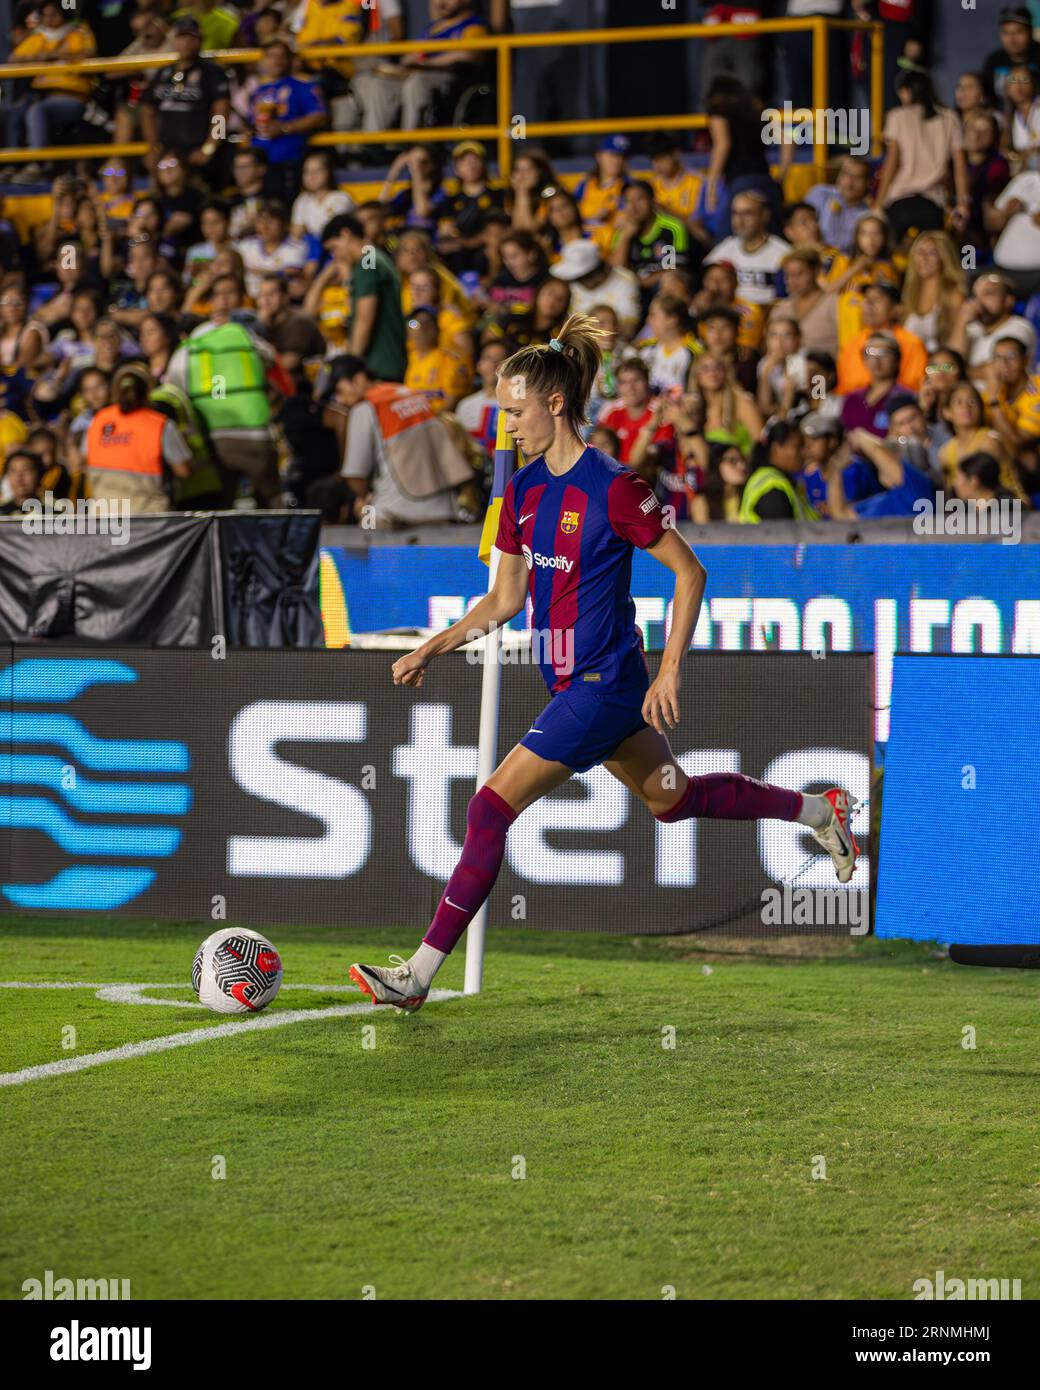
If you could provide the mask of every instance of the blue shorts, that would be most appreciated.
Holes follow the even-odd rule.
[[[648,677],[607,692],[598,691],[594,684],[576,684],[555,695],[520,741],[522,745],[546,760],[560,762],[577,772],[583,772],[608,759],[625,739],[647,726],[640,711],[650,682]]]

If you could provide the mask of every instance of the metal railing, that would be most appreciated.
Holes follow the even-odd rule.
[[[352,58],[458,51],[495,53],[496,60],[496,122],[491,124],[376,131],[328,131],[310,135],[310,146],[435,143],[453,141],[462,136],[496,141],[500,176],[509,174],[515,140],[584,134],[697,129],[708,127],[706,114],[675,114],[562,121],[524,121],[518,136],[512,104],[512,53],[518,49],[723,38],[727,36],[750,37],[748,24],[676,24],[609,30],[493,35],[465,41],[407,40],[349,45],[314,45],[298,51],[307,61],[320,60],[333,64]],[[754,26],[755,36],[809,32],[812,38],[813,112],[826,112],[829,104],[828,37],[831,30],[868,31],[871,43],[870,88],[871,153],[879,154],[883,116],[883,24],[817,18],[761,21]],[[109,142],[33,149],[32,158],[43,161],[142,156],[150,150],[145,141]],[[177,61],[175,52],[149,56],[93,59],[61,65],[60,70],[69,74],[95,76],[143,72]],[[203,56],[224,65],[254,64],[263,56],[259,48],[208,51]],[[56,64],[12,63],[0,65],[0,80],[55,74]],[[827,140],[819,138],[823,122],[815,123],[812,160],[819,179],[824,177],[828,156]],[[25,161],[28,151],[0,149],[0,164]]]

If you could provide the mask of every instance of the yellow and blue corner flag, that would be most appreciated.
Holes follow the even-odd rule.
[[[490,555],[497,536],[502,502],[507,484],[518,466],[517,450],[512,438],[506,431],[506,415],[499,409],[497,416],[496,443],[494,457],[494,474],[492,492],[484,522],[478,552],[479,559],[486,565],[490,565]]]

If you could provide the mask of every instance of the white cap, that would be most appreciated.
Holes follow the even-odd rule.
[[[559,261],[550,268],[550,274],[554,277],[566,282],[580,279],[594,271],[603,263],[600,251],[591,240],[584,239],[564,243]]]

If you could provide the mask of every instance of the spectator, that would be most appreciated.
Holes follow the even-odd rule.
[[[930,355],[925,372],[925,378],[918,393],[918,403],[932,439],[939,445],[951,436],[943,417],[943,413],[953,387],[960,382],[968,380],[966,362],[959,352],[948,348],[942,348]]]
[[[432,236],[436,229],[434,202],[440,183],[440,170],[437,162],[427,145],[416,145],[396,155],[390,166],[379,197],[398,226],[417,227]],[[394,194],[394,186],[402,175],[407,175],[408,185]]]
[[[225,143],[218,137],[230,109],[228,80],[224,69],[212,61],[200,58],[201,30],[195,18],[185,16],[174,25],[173,46],[178,55],[176,61],[157,70],[141,97],[142,134],[150,149],[145,161],[153,169],[158,162],[160,149],[180,153],[193,169],[207,169],[213,179],[219,179],[221,160],[216,157]]]
[[[978,261],[985,263],[991,259],[990,233],[1000,230],[1000,219],[994,216],[996,201],[1010,179],[1010,169],[1007,159],[998,151],[1000,128],[996,117],[988,113],[979,113],[965,122],[964,129],[965,155],[968,173],[971,213],[962,234],[964,243],[972,247]]]
[[[836,519],[914,515],[922,501],[934,503],[935,487],[927,470],[920,465],[924,462],[919,447],[899,436],[890,436],[880,440],[867,430],[859,429],[851,432],[849,439],[850,447],[866,457],[875,471],[879,485],[878,491],[850,503],[844,497],[844,480],[838,471],[833,474],[828,492],[830,512]]]
[[[843,472],[849,463],[850,453],[844,439],[844,431],[839,419],[815,411],[802,416],[798,422],[803,442],[803,470],[799,477],[809,502],[822,518],[832,516],[830,501],[830,483],[836,473]]]
[[[703,486],[691,500],[690,519],[697,524],[705,524],[712,521],[738,522],[742,497],[749,475],[748,461],[735,444],[714,443],[708,446],[709,461]]]
[[[889,221],[893,242],[897,244],[915,227],[918,231],[943,229],[947,205],[947,178],[951,165],[957,198],[950,221],[957,230],[966,227],[971,211],[968,181],[961,129],[956,114],[939,104],[929,76],[923,71],[903,72],[895,83],[900,105],[887,113],[884,130],[886,152],[873,205],[874,212],[884,209]]]
[[[802,436],[797,426],[782,420],[772,424],[762,442],[756,445],[751,464],[751,471],[743,492],[738,521],[746,524],[772,520],[804,521],[820,519],[809,502],[798,476],[802,467]]]
[[[989,104],[992,108],[1003,104],[1006,99],[1006,79],[1012,69],[1024,64],[1031,68],[1035,78],[1040,79],[1040,45],[1033,39],[1031,18],[1027,7],[1021,6],[1004,8],[999,15],[1000,48],[990,53],[986,60],[981,74]]]
[[[957,250],[944,232],[922,233],[912,244],[903,290],[901,305],[901,318],[904,329],[922,340],[928,352],[933,352],[948,339],[953,319],[965,301],[965,281]]]
[[[898,322],[899,289],[891,282],[878,280],[868,287],[864,296],[864,328],[843,347],[837,362],[839,391],[844,395],[864,388],[873,380],[865,350],[876,334],[889,335],[897,342],[900,354],[899,382],[904,389],[916,394],[923,380],[928,354],[923,341]]]
[[[841,423],[847,433],[853,430],[867,430],[881,440],[887,435],[891,411],[897,409],[897,403],[912,402],[913,396],[900,383],[900,344],[891,332],[876,331],[871,333],[863,348],[863,359],[870,384],[849,392],[841,409]]]
[[[43,466],[39,457],[30,451],[18,449],[8,455],[4,463],[2,475],[6,500],[0,503],[0,515],[10,515],[23,512],[25,502],[41,497],[41,484],[43,476]]]
[[[175,150],[163,154],[156,165],[155,173],[162,220],[160,239],[176,248],[179,263],[188,247],[196,242],[199,235],[199,214],[206,197],[192,181],[188,165]]]
[[[171,19],[175,26],[182,20],[191,19],[196,21],[200,29],[202,48],[208,51],[226,50],[234,47],[240,24],[240,16],[236,9],[220,5],[217,0],[194,0],[194,2],[174,11]]]
[[[410,390],[424,396],[435,414],[445,410],[452,411],[472,385],[473,373],[467,361],[456,354],[439,346],[438,339],[439,333],[436,312],[428,307],[420,307],[414,310],[406,325],[408,360],[404,384]]]
[[[227,197],[231,211],[229,231],[233,241],[238,242],[255,233],[255,223],[257,214],[266,197],[267,177],[267,154],[258,146],[236,151],[233,158],[232,169],[234,184]]]
[[[453,177],[448,179],[434,199],[432,213],[437,223],[436,244],[439,252],[456,272],[473,274],[481,269],[481,259],[489,213],[504,208],[504,189],[488,180],[484,146],[474,140],[462,140],[452,148]]]
[[[419,37],[423,39],[459,42],[459,50],[407,54],[399,63],[400,75],[385,76],[379,71],[359,74],[357,80],[358,94],[364,113],[365,130],[380,130],[396,125],[399,117],[402,128],[409,131],[422,127],[427,112],[435,100],[449,94],[460,77],[483,59],[480,50],[465,49],[466,41],[485,36],[488,31],[471,0],[431,0],[432,18]]]
[[[1001,483],[999,464],[984,451],[969,456],[958,463],[954,479],[954,489],[958,498],[971,503],[979,510],[989,503],[1013,499],[1016,495]]]
[[[726,371],[744,391],[753,394],[757,391],[757,363],[760,355],[754,350],[739,344],[740,312],[729,304],[720,303],[711,305],[699,314],[697,321],[698,333],[708,353],[721,360]]]
[[[596,423],[614,431],[619,439],[618,461],[647,469],[674,453],[675,437],[673,427],[662,422],[663,404],[659,398],[651,398],[648,369],[643,361],[635,359],[620,363],[616,370],[618,402],[607,407],[601,414]]]
[[[178,345],[181,335],[177,319],[170,314],[161,312],[150,312],[142,319],[138,332],[138,339],[148,373],[153,383],[158,386],[164,382],[173,353]]]
[[[308,250],[308,265],[316,267],[322,256],[321,238],[324,228],[334,216],[355,210],[354,200],[350,195],[336,187],[332,157],[328,151],[320,150],[310,152],[303,161],[301,173],[302,190],[292,205],[290,232],[291,236],[306,243]]]
[[[476,367],[480,388],[460,401],[455,410],[456,418],[484,450],[489,457],[493,456],[496,444],[498,411],[496,390],[497,384],[497,369],[517,348],[511,341],[503,339],[484,343]]]
[[[843,347],[862,330],[864,323],[863,305],[867,288],[878,280],[896,283],[898,279],[889,248],[887,223],[883,217],[868,213],[857,223],[852,256],[848,257],[839,254],[832,265],[826,286],[838,294],[838,325],[839,347]]]
[[[1035,358],[1037,343],[1036,333],[1029,321],[1012,313],[1015,303],[1015,292],[1006,274],[988,271],[975,280],[971,293],[955,316],[948,344],[967,358],[971,378],[989,383],[993,381],[992,362],[995,345],[998,339],[1005,336],[1015,336],[1027,347],[1031,362]],[[1015,188],[1016,178],[998,201],[998,205]],[[1036,175],[1022,175],[1021,178],[1040,177]],[[1005,205],[1011,205],[1014,193]]]
[[[652,337],[642,348],[641,355],[648,368],[651,391],[663,392],[675,387],[681,392],[685,391],[695,355],[686,304],[673,296],[658,294],[651,302],[647,321]]]
[[[754,193],[763,200],[768,210],[765,226],[776,232],[780,230],[784,198],[780,185],[771,175],[763,140],[762,103],[738,80],[727,74],[720,74],[712,83],[706,98],[711,144],[711,154],[703,204],[703,220],[715,237],[728,238],[732,230],[732,204],[738,194]]]
[[[777,297],[780,268],[785,257],[792,248],[787,242],[767,231],[770,215],[769,204],[761,194],[753,190],[736,194],[732,202],[733,233],[720,241],[706,257],[705,265],[727,260],[735,269],[737,280],[737,297],[747,303],[768,307]]]
[[[299,183],[300,167],[305,156],[308,135],[328,125],[328,114],[320,89],[315,83],[291,76],[293,53],[289,44],[280,39],[266,45],[260,67],[261,81],[253,93],[250,103],[253,145],[263,150],[268,159],[268,188],[279,197],[291,203]]]
[[[570,300],[570,291],[563,282],[551,277],[539,285],[532,305],[514,301],[496,313],[493,319],[485,321],[485,332],[492,334],[498,339],[511,338],[519,347],[548,343],[565,317]]]
[[[999,234],[993,252],[994,267],[1015,293],[1024,297],[1040,292],[1040,175],[1039,171],[1027,171],[1014,177],[997,197],[988,221],[992,234]]]
[[[821,287],[822,266],[818,251],[810,246],[791,250],[780,263],[787,292],[787,298],[775,302],[773,313],[784,312],[796,321],[800,330],[802,346],[806,349],[817,349],[836,356],[838,348],[837,294],[832,290]]]
[[[546,222],[548,214],[546,199],[556,188],[558,180],[544,151],[536,149],[525,149],[514,158],[510,177],[511,199],[510,214],[513,228],[533,231]]]
[[[226,201],[219,199],[211,199],[200,206],[199,213],[199,224],[203,240],[189,247],[185,255],[184,272],[185,282],[190,286],[196,282],[206,267],[210,266],[220,253],[235,248],[230,232],[230,208]]]
[[[323,232],[323,243],[338,264],[349,268],[350,314],[347,339],[349,353],[365,361],[368,375],[377,380],[402,382],[407,365],[400,282],[395,265],[386,253],[364,242],[362,226],[354,214],[346,213],[333,218]]]
[[[443,300],[442,282],[433,269],[416,270],[409,278],[410,301],[413,305],[429,307],[435,311],[438,323],[438,342],[440,347],[472,362],[474,351],[473,314]]]
[[[621,333],[628,338],[636,330],[642,314],[638,280],[631,270],[607,264],[592,241],[585,240],[565,242],[558,260],[550,269],[549,274],[570,287],[572,312],[589,313],[595,305],[609,305],[616,313]]]
[[[553,250],[551,258],[551,268],[557,264],[564,248],[567,244],[586,240],[585,232],[576,198],[566,189],[561,187],[556,189],[546,198],[547,222],[552,235]]]
[[[153,74],[153,69],[126,74],[116,87],[116,101],[114,119],[113,142],[117,145],[134,141],[143,133],[142,112],[142,99]],[[156,12],[140,11],[130,19],[136,37],[117,55],[122,58],[159,54],[170,51],[174,47],[168,26],[163,16]]]
[[[351,60],[307,59],[310,48],[359,44],[363,38],[362,0],[302,0],[302,17],[297,32],[297,51],[311,69],[318,71],[326,100],[343,95],[348,89],[347,82],[354,68]],[[356,84],[360,88],[361,74]]]
[[[307,504],[321,506],[327,517],[364,519],[380,529],[403,526],[475,519],[473,508],[475,489],[473,469],[455,446],[443,422],[437,419],[425,398],[400,385],[376,382],[359,357],[348,355],[335,362],[333,392],[338,407],[349,412],[349,427],[340,480],[314,485]]]
[[[289,213],[285,204],[277,200],[265,200],[259,207],[255,221],[255,235],[238,242],[236,248],[243,259],[246,289],[255,302],[263,275],[271,272],[287,276],[296,270],[303,270],[307,263],[307,249],[305,243],[292,238],[289,233]]]
[[[233,317],[242,304],[242,282],[223,274],[213,282],[211,318],[196,328],[174,354],[167,373],[167,382],[185,392],[206,426],[222,481],[222,506],[232,506],[243,480],[248,480],[258,506],[275,506],[282,499],[266,374],[275,359],[272,349]],[[226,384],[223,396],[214,396],[211,385],[216,375],[224,378]]]
[[[600,228],[612,228],[621,206],[622,199],[628,183],[627,160],[630,149],[630,139],[621,133],[604,137],[596,154],[592,171],[575,186],[574,196],[578,205],[583,225],[590,231]]]
[[[93,417],[86,435],[85,460],[92,497],[97,501],[128,504],[134,513],[163,512],[171,509],[164,469],[178,477],[187,477],[191,471],[191,451],[174,424],[147,404],[151,383],[146,368],[130,364],[120,369],[113,382],[114,404],[102,407]]]
[[[822,240],[847,256],[852,253],[856,228],[860,218],[870,210],[867,197],[871,176],[870,164],[866,159],[849,156],[842,160],[835,185],[818,184],[806,193],[805,200],[817,213]]]
[[[531,310],[538,289],[549,274],[544,252],[529,230],[511,231],[502,238],[502,255],[504,267],[493,279],[488,288],[488,297],[492,310],[500,316],[518,306],[522,310]]]
[[[1006,103],[1006,120],[1002,145],[1002,149],[1016,173],[1026,170],[1036,170],[1040,164],[1040,100],[1037,96],[1037,80],[1029,66],[1019,65],[1009,72],[1005,83]]]
[[[753,396],[742,389],[728,372],[725,361],[706,351],[696,359],[693,369],[696,389],[703,398],[705,409],[704,437],[709,442],[734,443],[746,458],[751,458],[753,447],[762,434],[764,421]]]
[[[48,345],[50,333],[38,320],[29,318],[27,297],[19,281],[8,279],[0,288],[0,370],[9,375],[20,368],[31,375]]]
[[[998,121],[998,135],[999,133],[999,120],[988,98],[985,83],[981,74],[974,72],[964,72],[958,79],[955,89],[955,109],[961,120],[962,129],[966,131],[969,121],[978,116],[991,116]]]
[[[678,219],[658,210],[653,202],[653,190],[650,184],[641,180],[633,180],[626,188],[623,205],[616,222],[610,253],[610,261],[613,266],[630,270],[639,281],[642,311],[647,312],[662,275],[666,269],[685,269],[691,264],[691,243],[686,225]]]
[[[94,57],[97,44],[90,28],[77,14],[72,16],[55,0],[46,0],[39,6],[37,26],[10,53],[10,62],[55,64],[54,75],[47,73],[31,78],[28,93],[21,99],[3,107],[8,147],[42,149],[60,143],[56,137],[59,127],[75,127],[82,120],[92,88],[91,78],[67,72],[63,65]],[[45,175],[39,162],[31,161],[12,180],[21,184],[39,183]]]
[[[284,277],[274,273],[266,273],[261,276],[257,291],[257,320],[259,332],[274,350],[282,367],[298,383],[305,379],[305,364],[324,358],[326,349],[325,339],[312,317],[291,307]]]
[[[800,328],[795,320],[782,314],[774,314],[770,318],[766,331],[765,352],[758,365],[758,377],[756,397],[759,410],[767,421],[775,417],[785,417],[793,408],[798,394],[806,390],[808,382],[808,367],[802,348]]]
[[[652,173],[648,181],[651,185],[655,202],[663,211],[684,221],[688,225],[695,221],[704,181],[700,175],[685,168],[682,162],[680,142],[673,134],[650,135],[644,150],[650,160]]]
[[[972,382],[958,384],[951,392],[943,415],[952,435],[938,452],[945,486],[952,489],[957,469],[961,461],[977,453],[987,454],[993,459],[999,469],[1001,481],[1010,490],[1024,496],[1010,468],[1006,449],[999,433],[987,425],[983,398]]]
[[[1016,337],[1005,337],[997,340],[992,357],[993,378],[997,386],[986,401],[988,418],[1013,458],[1021,451],[1034,445],[1040,436],[1040,376],[1031,374],[1027,349]]]

